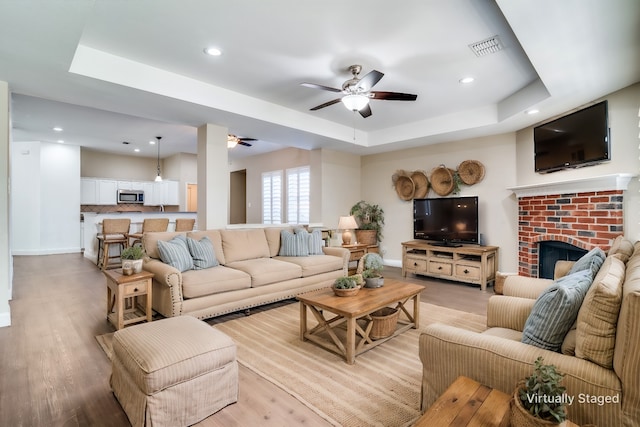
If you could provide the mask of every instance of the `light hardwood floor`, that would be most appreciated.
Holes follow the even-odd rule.
[[[0,426],[129,426],[128,419],[109,388],[110,363],[95,340],[95,336],[114,331],[113,327],[106,320],[106,288],[104,276],[91,261],[78,254],[14,257],[13,299],[10,303],[12,323],[10,327],[0,328]],[[329,424],[298,401],[274,385],[240,366],[240,395],[238,403],[229,406],[201,422],[199,426],[221,427],[240,426],[287,426],[292,425],[325,426]],[[480,314],[486,314],[486,302],[493,293],[492,287],[484,292],[473,286],[412,276],[405,279],[426,286],[420,299],[431,303]],[[401,278],[400,269],[387,267],[385,277]],[[209,320],[211,324],[222,322],[245,314],[238,313]],[[270,309],[268,305],[257,310]]]

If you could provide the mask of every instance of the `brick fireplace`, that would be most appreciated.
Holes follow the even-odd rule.
[[[623,233],[624,211],[623,196],[631,176],[619,174],[610,176],[565,182],[513,188],[518,198],[518,273],[523,276],[538,277],[539,255],[539,243],[549,241],[562,242],[586,250],[599,247],[606,251],[610,246],[612,239]]]

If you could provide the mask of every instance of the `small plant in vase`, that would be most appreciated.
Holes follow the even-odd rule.
[[[537,357],[532,375],[526,378],[515,390],[511,409],[511,426],[562,426],[566,424],[566,388],[559,385],[564,375],[558,372],[554,365],[545,365],[542,357]]]
[[[360,287],[357,283],[356,278],[352,277],[344,276],[336,279],[333,285],[333,289],[334,293],[338,296],[351,296],[355,295],[360,291]]]
[[[384,278],[382,276],[382,271],[384,267],[382,257],[376,253],[368,253],[362,258],[363,266],[363,270],[362,275],[365,280],[365,287],[370,288],[375,288],[383,286],[384,282]]]
[[[128,275],[142,272],[143,260],[145,255],[145,251],[140,245],[135,245],[130,247],[126,248],[121,252],[121,256],[122,264],[123,274]]]

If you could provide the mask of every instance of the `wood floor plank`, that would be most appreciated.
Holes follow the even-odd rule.
[[[107,321],[105,310],[106,288],[104,276],[96,266],[80,254],[56,255],[14,257],[13,299],[10,303],[12,326],[0,329],[0,426],[24,427],[45,426],[129,426],[126,415],[113,395],[109,385],[111,366],[94,337],[115,330]],[[238,402],[225,408],[197,425],[210,427],[303,425],[321,427],[330,425],[325,420],[284,391],[241,365],[239,375],[240,393]],[[486,314],[486,302],[493,293],[492,289],[483,292],[474,286],[419,277],[401,278],[400,268],[385,268],[385,276],[423,285],[422,301],[480,314]],[[212,324],[243,316],[244,313],[235,313],[207,321]],[[273,308],[273,305],[252,310],[257,311]]]

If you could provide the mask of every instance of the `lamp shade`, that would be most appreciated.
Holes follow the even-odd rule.
[[[340,99],[345,106],[345,107],[351,111],[358,111],[367,106],[369,102],[369,98],[367,96],[360,94],[351,94],[345,96]]]
[[[341,216],[339,220],[338,226],[338,230],[345,230],[356,229],[358,226],[354,216]]]

